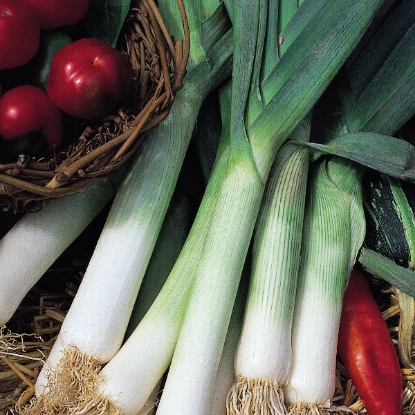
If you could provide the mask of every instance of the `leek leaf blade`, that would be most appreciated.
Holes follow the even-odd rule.
[[[366,167],[371,168],[392,176],[406,180],[415,181],[415,147],[406,141],[386,135],[367,132],[359,132],[345,134],[335,138],[324,144],[314,142],[304,143],[298,143],[301,145],[306,145],[316,150],[316,157],[320,154],[330,154],[342,157],[358,163]]]
[[[370,249],[363,247],[358,258],[358,261],[367,272],[388,282],[392,285],[398,288],[410,296],[415,297],[415,272],[412,270],[398,265],[393,261],[379,253]]]

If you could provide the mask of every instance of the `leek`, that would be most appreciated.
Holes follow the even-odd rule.
[[[310,184],[306,207],[298,282],[294,311],[292,342],[293,356],[292,365],[288,380],[284,389],[290,414],[324,414],[334,410],[331,405],[335,390],[337,343],[337,335],[341,312],[343,295],[352,268],[365,236],[365,219],[363,210],[360,177],[361,171],[351,162],[339,158],[334,157],[317,161],[310,176]]]
[[[235,145],[233,154],[223,153],[227,162],[224,176],[217,176],[215,168],[208,183],[221,179],[218,196],[215,202],[215,208],[209,217],[202,215],[209,224],[208,232],[204,238],[204,244],[195,276],[195,282],[184,317],[184,321],[179,337],[158,409],[158,414],[169,413],[204,413],[210,408],[217,370],[243,265],[260,201],[262,186],[252,163],[247,159],[245,163],[235,162],[243,152],[240,147],[237,154]],[[188,373],[184,379],[182,373]],[[221,239],[216,237],[222,233]]]
[[[64,321],[54,348],[62,348],[60,354],[53,350],[37,380],[36,389],[38,395],[44,395],[44,400],[49,399],[42,389],[64,388],[61,392],[57,391],[50,394],[50,399],[55,401],[55,395],[68,394],[69,390],[66,381],[82,389],[82,385],[72,381],[70,377],[87,379],[88,371],[94,372],[96,368],[110,360],[121,346],[134,303],[172,195],[184,157],[187,143],[196,114],[191,112],[186,122],[178,123],[172,120],[182,117],[183,111],[181,97],[177,95],[174,107],[165,122],[149,132],[138,156],[118,190],[110,211],[76,296]],[[57,380],[53,380],[48,374],[53,372]],[[62,362],[53,361],[52,357],[58,358]],[[159,164],[155,169],[154,164],[156,159]],[[72,371],[68,373],[68,365],[72,367]]]
[[[312,147],[323,152],[344,157],[343,161],[337,157],[323,156],[318,164],[311,189],[304,227],[302,258],[296,302],[293,336],[293,364],[286,390],[287,399],[290,405],[290,414],[331,413],[337,410],[331,405],[335,384],[337,334],[343,295],[349,274],[365,236],[365,223],[359,177],[368,166],[398,177],[402,176],[413,177],[413,172],[406,170],[407,160],[411,158],[410,146],[400,140],[383,135],[396,131],[414,109],[413,98],[402,100],[403,91],[408,91],[413,80],[413,58],[409,56],[400,71],[396,71],[396,60],[412,41],[408,40],[414,33],[412,27],[399,32],[398,38],[388,45],[384,42],[378,42],[380,34],[385,33],[385,27],[393,27],[393,21],[411,11],[413,17],[415,10],[413,2],[403,2],[397,6],[392,20],[381,25],[380,32],[372,31],[370,40],[366,39],[364,44],[347,64],[346,69],[328,91],[322,103],[330,115],[323,118],[322,126],[326,136],[324,144],[310,143]],[[378,271],[384,264],[378,256],[367,255],[368,250],[362,247],[358,259],[365,265],[369,264],[368,256]],[[386,55],[384,60],[375,54],[379,47]],[[404,19],[405,24],[413,26],[411,19]],[[359,167],[346,159],[354,160],[360,163]],[[370,61],[368,68],[362,63]],[[338,96],[343,105],[339,107]],[[312,323],[317,317],[318,325]],[[386,79],[388,85],[383,89]]]
[[[300,261],[301,239],[305,200],[309,153],[307,149],[288,141],[282,147],[276,157],[270,173],[254,235],[253,261],[250,286],[242,333],[235,359],[236,380],[229,393],[228,402],[228,414],[285,414],[285,407],[282,386],[287,379],[291,363],[291,329],[298,270]],[[297,138],[307,139],[310,132],[309,117],[298,127],[298,133],[306,136]]]

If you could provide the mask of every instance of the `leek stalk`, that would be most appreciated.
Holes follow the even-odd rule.
[[[81,354],[76,360],[82,365],[78,368],[72,363],[74,376],[78,379],[80,371],[95,370],[96,365],[106,364],[117,351],[121,345],[134,303],[170,201],[186,151],[187,145],[197,114],[195,110],[189,112],[184,123],[184,109],[179,94],[168,118],[156,129],[149,132],[136,160],[124,180],[118,191],[76,296],[64,321],[54,348],[61,347],[61,353],[52,352],[50,355],[73,362],[74,355]],[[37,394],[42,394],[42,389],[51,387],[48,372],[53,370],[57,377],[53,387],[62,387],[68,390],[63,380],[67,370],[65,360],[59,363],[63,371],[58,373],[58,361],[53,362],[50,356],[37,382]],[[180,123],[173,121],[178,118],[183,121]],[[92,361],[89,365],[86,356]],[[55,392],[50,399],[54,399]],[[157,168],[154,164],[157,159]]]
[[[415,62],[410,51],[414,44],[415,34],[415,9],[413,1],[405,1],[392,5],[391,10],[384,10],[374,23],[374,26],[347,62],[345,69],[336,83],[336,91],[343,105],[328,128],[331,132],[336,131],[339,136],[319,148],[330,148],[330,153],[334,151],[341,156],[353,159],[364,165],[382,172],[387,181],[384,190],[390,187],[394,201],[390,208],[406,232],[402,237],[408,241],[408,248],[412,253],[413,227],[412,213],[408,207],[408,203],[397,179],[414,180],[415,176],[411,163],[413,148],[410,144],[384,134],[395,134],[404,123],[411,117],[415,110],[415,101],[411,92],[415,81]],[[409,367],[413,366],[408,348],[408,342],[413,332],[413,322],[411,318],[413,314],[413,273],[396,264],[379,253],[367,249],[370,237],[360,253],[358,260],[363,267],[371,274],[388,281],[394,287],[401,310],[400,328],[398,339],[398,346],[403,362]],[[378,218],[383,216],[388,197],[381,204],[373,209],[366,200],[366,214],[375,216],[376,229],[379,225]],[[390,217],[385,218],[390,228]],[[391,241],[393,247],[396,240]],[[385,4],[384,9],[391,5]],[[392,32],[393,36],[385,35]]]
[[[351,162],[335,157],[317,161],[310,176],[310,184],[306,207],[297,291],[295,302],[292,339],[293,351],[292,366],[285,390],[290,414],[324,414],[333,409],[331,405],[335,390],[337,343],[337,336],[344,291],[352,268],[365,236],[365,220],[362,202],[360,170]]]
[[[343,295],[351,267],[364,239],[365,219],[362,207],[359,175],[364,171],[366,166],[382,170],[386,168],[388,173],[399,176],[404,169],[401,161],[410,157],[409,145],[400,147],[401,141],[381,134],[395,132],[411,112],[409,100],[402,100],[402,91],[408,90],[413,78],[412,57],[408,57],[407,62],[398,73],[395,69],[397,56],[407,43],[413,30],[409,29],[389,46],[382,42],[380,46],[388,56],[383,60],[376,55],[378,36],[376,30],[369,41],[365,39],[364,47],[346,65],[347,69],[328,90],[323,104],[330,115],[323,116],[324,144],[310,143],[316,149],[343,157],[343,161],[337,157],[324,156],[318,162],[317,173],[313,179],[304,227],[302,260],[296,301],[293,340],[293,365],[286,391],[290,406],[290,414],[331,413],[337,409],[331,407],[331,398],[335,389],[335,379],[337,335]],[[402,2],[392,20],[402,13],[401,7],[412,10],[412,17],[415,10],[412,2]],[[314,329],[311,317],[318,314],[318,328]],[[348,179],[352,179],[347,187],[337,188],[341,183],[346,184]],[[366,257],[364,248],[360,252],[359,261]],[[380,32],[384,32],[384,28],[392,24],[388,22],[382,25]],[[360,161],[360,167],[346,159]],[[374,90],[382,91],[374,100]],[[385,109],[394,108],[386,116]],[[386,150],[380,154],[379,144]],[[388,79],[386,88],[379,88]],[[361,63],[371,61],[367,68]],[[354,213],[350,208],[354,199]],[[378,258],[372,262],[380,265]],[[343,105],[339,107],[339,96]],[[364,134],[360,130],[372,132]]]
[[[300,256],[302,228],[303,224],[309,153],[307,149],[288,141],[281,148],[276,157],[269,176],[256,227],[254,238],[252,272],[242,332],[235,359],[236,380],[228,397],[228,414],[282,414],[286,412],[282,387],[287,378],[291,364],[291,328]],[[306,137],[297,138],[307,139],[310,132],[310,116],[295,131]]]
[[[252,161],[242,158],[245,150],[236,144],[231,154],[223,153],[226,162],[223,176],[215,175],[219,171],[214,169],[209,183],[220,179],[220,190],[215,201],[214,209],[209,217],[204,216],[209,225],[199,263],[195,276],[195,284],[193,288],[168,375],[158,409],[158,414],[171,413],[205,413],[211,404],[217,370],[244,261],[255,222],[262,191],[262,185]],[[188,375],[183,379],[184,371]],[[218,241],[218,234],[223,235]]]

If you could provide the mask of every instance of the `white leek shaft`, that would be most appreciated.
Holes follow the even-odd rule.
[[[198,108],[182,123],[175,122],[182,114],[178,96],[176,104],[172,109],[167,120],[155,129],[149,132],[136,160],[118,191],[106,223],[103,229],[79,289],[61,330],[63,344],[78,346],[83,351],[105,362],[113,356],[121,344],[136,296],[149,261],[176,184],[193,128]]]
[[[243,330],[236,358],[236,375],[267,381],[284,382],[288,374],[291,360],[291,326],[300,256],[303,217],[308,165],[308,149],[289,142],[282,146],[277,156],[267,186],[267,190],[261,210],[254,241],[253,267]]]
[[[0,325],[6,324],[18,307],[26,294],[63,252],[80,234],[115,194],[119,178],[113,182],[95,181],[89,184],[82,192],[58,198],[48,202],[40,211],[33,213],[26,213],[10,230],[0,241]]]
[[[272,167],[263,199],[254,237],[252,271],[247,303],[241,337],[235,359],[235,367],[236,381],[229,393],[228,402],[228,414],[284,414],[285,410],[282,386],[288,375],[291,363],[291,330],[300,255],[309,155],[307,148],[288,142],[280,148]],[[309,129],[301,126],[300,131],[305,130],[308,135]]]
[[[119,189],[79,289],[61,328],[60,341],[55,347],[71,348],[94,359],[102,364],[108,361],[120,348],[139,288],[150,258],[175,187],[198,112],[198,105],[193,106],[192,112],[187,113],[178,94],[169,115],[163,123],[149,132],[137,157]],[[48,373],[42,373],[38,378],[37,391],[47,386]],[[42,372],[49,370],[51,365],[47,364]],[[182,116],[186,112],[186,117]]]

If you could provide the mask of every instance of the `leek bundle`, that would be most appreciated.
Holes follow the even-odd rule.
[[[280,59],[277,45],[266,36],[267,19],[272,19],[278,7],[275,0],[225,2],[233,24],[231,31],[223,3],[189,1],[184,3],[189,17],[191,49],[188,71],[183,88],[177,95],[169,116],[158,128],[149,134],[137,161],[118,192],[84,279],[38,382],[39,406],[30,407],[27,413],[38,413],[42,411],[94,414],[110,411],[115,414],[134,415],[143,407],[166,371],[170,367],[157,414],[208,414],[212,404],[217,371],[242,271],[272,164],[282,145],[310,111],[364,33],[382,0],[305,1],[288,22],[277,38],[286,49]],[[120,347],[132,306],[160,229],[201,104],[206,95],[232,74],[228,99],[224,98],[222,109],[224,127],[214,166],[201,205],[179,257],[155,301],[126,342]],[[175,30],[178,10],[170,0],[158,2],[167,22]],[[119,247],[125,245],[127,235],[135,254],[120,255]],[[66,370],[79,361],[85,370]],[[109,272],[104,282],[99,274]],[[69,384],[64,380],[68,372],[71,378]],[[233,52],[232,73],[229,64]]]
[[[241,272],[241,265],[246,255],[263,194],[265,182],[276,154],[289,135],[306,115],[326,86],[345,57],[331,49],[344,24],[351,24],[356,30],[352,48],[370,20],[356,22],[354,13],[348,14],[348,7],[358,6],[367,9],[361,16],[374,13],[379,4],[359,2],[343,6],[329,2],[315,7],[319,12],[323,9],[330,17],[329,29],[320,30],[320,24],[311,24],[318,15],[309,2],[305,1],[292,18],[292,26],[286,37],[297,35],[282,57],[272,68],[262,83],[262,32],[266,26],[263,21],[268,5],[242,1],[234,2],[231,14],[234,27],[234,59],[230,111],[229,148],[219,154],[207,188],[220,188],[216,198],[213,212],[203,198],[198,215],[204,216],[209,223],[199,265],[196,270],[194,283],[157,413],[184,414],[205,413],[209,403],[230,314]],[[317,55],[323,59],[314,66],[316,56],[311,52],[326,35],[330,38],[330,47]],[[319,83],[311,82],[311,70],[318,68],[320,79]],[[246,27],[252,27],[255,21],[256,33],[246,32]],[[183,383],[183,372],[187,376]],[[305,9],[310,15],[302,13]]]
[[[293,18],[292,28],[284,36],[288,39],[293,36],[292,45],[283,56],[289,56],[276,62],[266,78],[255,62],[261,62],[264,10],[261,3],[244,2],[236,3],[230,13],[234,23],[232,42],[231,31],[214,40],[207,28],[218,30],[223,4],[200,26],[197,19],[208,9],[193,2],[186,5],[192,28],[193,53],[190,63],[201,62],[188,72],[184,87],[176,98],[175,104],[181,101],[189,113],[201,102],[200,88],[206,86],[212,63],[218,58],[225,62],[232,45],[234,74],[231,93],[229,120],[204,197],[186,242],[167,280],[154,303],[126,342],[101,371],[96,385],[98,396],[82,389],[69,403],[73,412],[98,413],[103,408],[111,407],[114,413],[135,414],[144,404],[171,363],[158,412],[203,413],[210,408],[216,373],[242,269],[260,205],[265,182],[278,149],[315,103],[357,42],[378,6],[377,1],[350,1],[340,5],[324,0],[314,9],[310,1],[304,3],[306,13]],[[323,10],[330,30],[317,24],[318,13]],[[174,107],[169,119],[172,124],[163,123],[160,127],[177,128]],[[319,43],[331,45],[323,48],[316,59],[315,48]],[[221,71],[222,80],[226,73],[223,66],[213,66],[213,72]],[[160,1],[161,10],[170,9],[174,17],[174,9]],[[345,45],[342,34],[346,30],[351,34]],[[255,21],[255,30],[245,31],[251,21]],[[348,12],[350,6],[358,7],[359,13]],[[186,388],[183,384],[183,372],[188,373]],[[211,47],[208,57],[201,44]],[[259,102],[258,88],[263,89],[263,99]],[[191,365],[191,369],[181,368],[182,363]]]
[[[121,346],[134,303],[174,190],[194,127],[200,106],[205,96],[229,75],[231,44],[229,40],[229,24],[221,7],[212,17],[212,21],[202,21],[202,16],[196,13],[196,6],[190,2],[186,8],[189,18],[189,26],[198,33],[191,32],[192,41],[187,75],[182,89],[178,92],[168,117],[155,129],[148,132],[141,149],[118,191],[80,287],[62,326],[60,333],[36,383],[36,398],[27,409],[26,413],[57,412],[65,410],[72,405],[76,407],[81,404],[77,396],[88,394],[88,390],[95,387],[95,378],[102,365],[110,360]],[[215,31],[199,41],[195,41],[208,24],[216,27]],[[177,23],[182,21],[178,5],[170,2],[168,6],[176,17]],[[178,38],[184,38],[184,33],[176,33]]]
[[[336,348],[338,327],[344,290],[354,261],[362,261],[362,254],[357,255],[365,237],[365,219],[361,186],[362,177],[368,167],[399,177],[402,172],[408,177],[413,177],[413,172],[404,168],[411,153],[410,147],[396,138],[384,135],[396,131],[415,110],[415,102],[402,101],[402,93],[413,81],[415,67],[410,56],[400,72],[396,72],[396,58],[411,36],[412,30],[400,32],[389,45],[378,41],[376,30],[371,30],[369,40],[367,36],[358,47],[340,75],[327,90],[324,99],[315,107],[323,110],[324,115],[319,123],[322,143],[311,142],[306,144],[316,149],[336,156],[322,156],[318,151],[315,155],[320,156],[312,181],[304,226],[302,261],[300,269],[293,330],[293,365],[286,388],[286,394],[291,414],[330,413],[343,408],[332,408],[330,401],[335,389]],[[380,25],[381,32],[399,16],[411,10],[414,17],[415,9],[412,2],[402,2],[392,13],[390,19]],[[383,61],[375,53],[375,45],[385,49],[390,56]],[[318,328],[312,325],[311,316],[318,314]],[[386,116],[384,110],[391,107],[395,109]],[[386,88],[381,87],[387,78]],[[411,26],[411,19],[404,20]],[[367,67],[362,62],[371,63]]]

